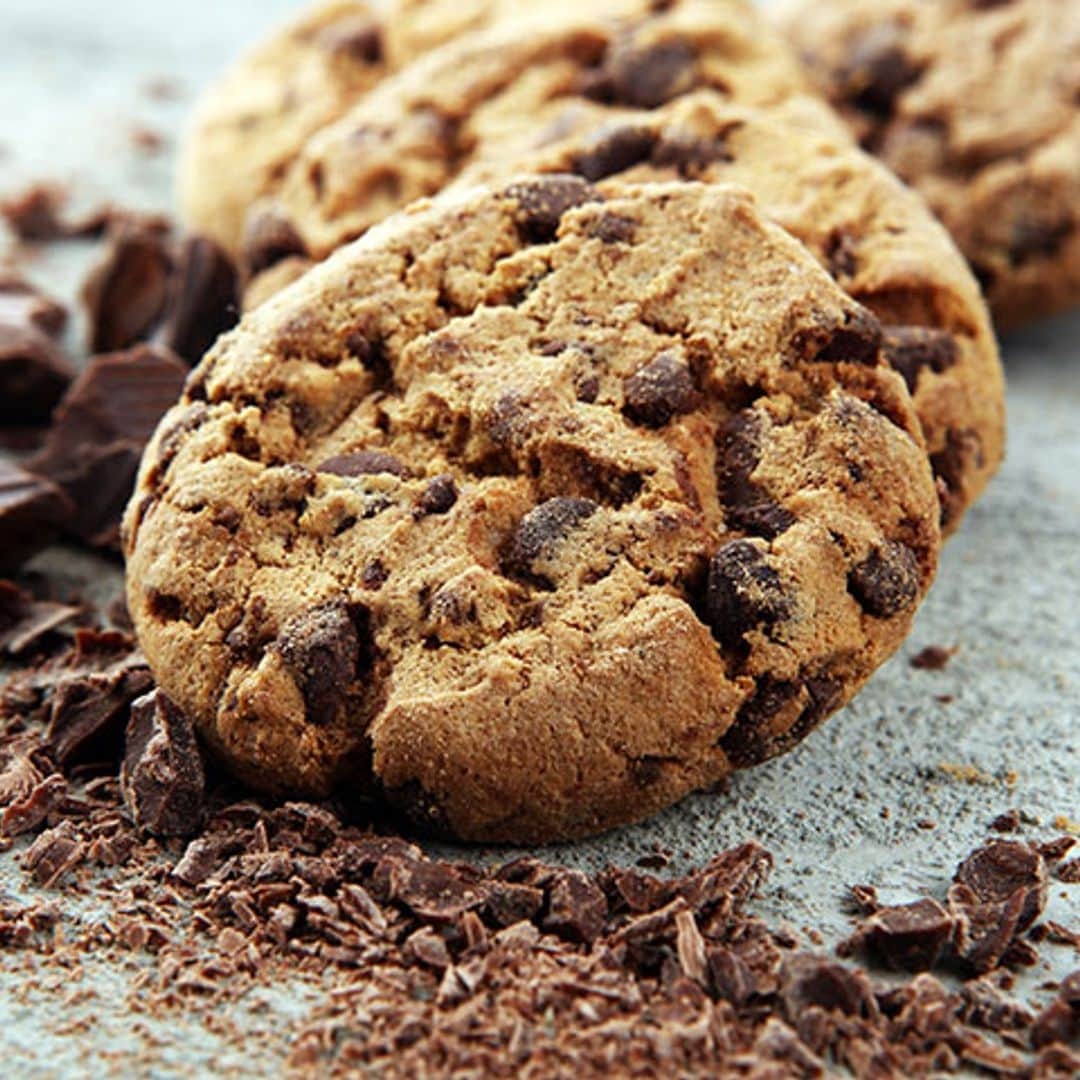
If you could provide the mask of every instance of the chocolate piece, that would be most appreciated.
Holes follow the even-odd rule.
[[[647,129],[624,126],[602,131],[589,146],[575,157],[572,166],[573,172],[590,182],[595,182],[626,171],[637,165],[650,160],[656,143],[656,136]]]
[[[547,909],[542,921],[543,928],[568,940],[588,943],[594,941],[602,933],[607,913],[607,903],[601,890],[580,871],[567,869],[558,871],[546,887]]]
[[[126,748],[120,773],[120,783],[125,804],[136,825],[158,837],[191,836],[198,831],[202,821],[205,778],[193,727],[188,717],[172,703],[159,688],[133,702],[126,732]]]
[[[994,818],[989,824],[989,828],[996,832],[1015,832],[1019,830],[1021,823],[1021,816],[1019,811],[1014,808]]]
[[[616,104],[643,109],[654,109],[698,86],[697,53],[687,41],[675,39],[642,46],[630,44],[614,48],[601,70],[585,89],[586,96],[610,104]]]
[[[511,542],[506,562],[509,570],[528,576],[536,573],[535,562],[552,557],[563,540],[598,511],[598,505],[590,500],[566,497],[556,497],[537,506],[523,518]]]
[[[16,276],[0,274],[0,426],[44,424],[74,375],[74,371],[54,337],[63,329],[67,316],[65,309]]]
[[[883,340],[881,324],[873,314],[860,306],[853,312],[846,312],[841,326],[822,326],[810,331],[802,331],[796,335],[794,343],[798,353],[817,362],[848,363],[871,366],[877,363]]]
[[[403,477],[407,476],[407,470],[400,460],[388,453],[372,450],[362,450],[330,458],[317,467],[317,472],[349,478],[382,474]]]
[[[139,346],[131,351],[95,357],[71,387],[60,404],[45,449],[28,463],[28,467],[52,480],[67,493],[76,510],[70,530],[91,544],[102,546],[117,543],[119,521],[132,490],[142,450],[164,412],[179,398],[188,368],[173,354],[161,346]]]
[[[55,240],[65,235],[66,231],[61,219],[60,213],[67,200],[67,193],[55,184],[39,183],[29,187],[21,193],[0,200],[0,213],[19,240],[33,243]]]
[[[630,419],[650,427],[661,428],[677,416],[689,413],[699,406],[700,397],[688,367],[675,353],[664,351],[624,382],[624,412]]]
[[[771,499],[766,491],[750,479],[760,460],[761,419],[753,410],[745,410],[730,417],[718,435],[718,489],[725,508],[726,523],[731,527],[770,540],[791,528],[798,521],[794,515]]]
[[[23,867],[33,874],[38,884],[45,888],[51,888],[67,873],[81,863],[85,855],[86,845],[77,838],[71,822],[64,820],[55,827],[40,835],[23,856]]]
[[[1080,1009],[1073,1007],[1066,1001],[1059,997],[1045,1008],[1034,1021],[1031,1030],[1031,1043],[1034,1048],[1038,1049],[1055,1044],[1067,1045],[1080,1036]]]
[[[850,970],[839,964],[808,954],[797,954],[784,963],[781,975],[780,1000],[786,1017],[795,1023],[808,1008],[815,1007],[849,1016],[873,1017],[877,1012],[877,1006],[868,980],[862,973]]]
[[[931,645],[923,649],[910,659],[910,666],[918,670],[939,671],[944,670],[956,652],[956,648],[948,648],[936,645]]]
[[[505,195],[518,203],[518,226],[523,236],[528,242],[540,244],[550,242],[555,239],[562,217],[570,209],[591,202],[603,201],[601,196],[594,188],[579,177],[567,175],[553,175],[542,179],[530,180],[515,184],[506,189]]]
[[[447,513],[456,505],[459,495],[453,476],[443,475],[433,478],[428,484],[421,496],[417,508],[419,516],[442,515]]]
[[[252,210],[246,222],[242,245],[244,265],[249,277],[261,273],[287,258],[295,256],[306,257],[308,253],[304,243],[291,222],[271,207],[265,206]]]
[[[904,49],[904,31],[895,23],[882,22],[868,28],[853,42],[848,62],[840,77],[845,96],[861,109],[877,116],[887,117],[892,113],[897,97],[920,77],[923,69],[908,58]]]
[[[998,903],[1008,901],[1019,893],[1023,899],[1017,928],[1022,931],[1032,925],[1045,908],[1048,892],[1048,878],[1046,864],[1042,855],[1030,845],[1017,841],[993,840],[974,852],[958,867],[954,881],[965,886],[983,903]]]
[[[362,14],[346,15],[323,28],[317,36],[316,41],[319,46],[336,57],[341,57],[365,65],[379,64],[383,58],[383,48],[381,28],[377,20]]]
[[[756,630],[766,630],[790,615],[791,605],[778,574],[768,563],[765,553],[752,542],[737,539],[722,546],[710,561],[705,608],[707,619],[718,639],[729,648],[740,648],[746,634]]]
[[[368,644],[361,636],[361,624],[366,622],[365,613],[356,613],[343,601],[331,601],[311,611],[297,616],[286,625],[277,640],[276,647],[295,677],[303,695],[309,723],[320,725],[332,722],[362,673],[361,664],[367,658]]]
[[[80,615],[82,611],[81,607],[50,602],[41,602],[6,581],[0,581],[0,649],[16,657],[37,644],[51,632]],[[0,462],[0,490],[2,486],[4,467]],[[0,537],[2,537],[2,510],[0,510]]]
[[[849,575],[849,590],[865,611],[874,617],[889,618],[910,607],[918,595],[919,585],[919,567],[916,555],[909,547],[898,542],[887,541],[853,569]]]
[[[159,229],[135,222],[128,222],[111,229],[108,250],[84,283],[83,298],[90,324],[89,347],[93,353],[109,352],[126,348],[149,337],[164,314],[169,292],[173,263],[167,235]]]
[[[11,801],[0,816],[0,836],[15,836],[34,831],[44,824],[52,812],[58,807],[68,791],[67,780],[57,772],[39,781],[23,799]]]
[[[884,328],[883,346],[885,357],[888,363],[903,376],[910,392],[914,394],[921,372],[925,369],[941,374],[952,367],[958,361],[959,351],[955,337],[946,331],[916,326],[894,326]]]
[[[47,547],[72,517],[74,509],[66,494],[48,479],[33,474],[5,460],[0,457],[0,573],[12,572],[28,558]]]
[[[155,338],[193,366],[199,361],[221,334],[235,325],[239,314],[239,295],[237,274],[233,262],[221,247],[207,237],[191,236],[184,241],[178,252],[165,306],[164,321]]]
[[[955,921],[942,905],[931,899],[923,899],[909,904],[880,908],[861,924],[847,946],[863,946],[879,957],[892,969],[914,972],[929,971],[936,965],[953,936]]]

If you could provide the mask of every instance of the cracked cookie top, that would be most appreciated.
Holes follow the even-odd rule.
[[[728,773],[786,750],[849,697],[902,640],[934,572],[940,539],[934,482],[905,384],[882,360],[883,330],[874,315],[843,293],[798,242],[762,219],[745,190],[692,183],[596,188],[577,176],[530,177],[421,204],[375,228],[246,317],[204,360],[148,448],[125,525],[130,607],[143,648],[165,693],[192,716],[202,736],[238,774],[266,790],[314,795],[382,792],[422,826],[468,839],[527,841],[577,836],[641,817]]]

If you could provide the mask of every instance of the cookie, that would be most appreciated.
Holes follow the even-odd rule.
[[[125,524],[129,604],[142,646],[163,690],[234,772],[259,788],[298,796],[382,794],[424,828],[470,840],[529,842],[576,837],[642,817],[730,773],[786,750],[846,701],[903,639],[934,572],[940,541],[935,485],[904,380],[883,363],[880,322],[838,288],[800,244],[762,218],[742,188],[685,182],[599,191],[578,177],[549,175],[422,202],[374,229],[252,312],[206,356],[148,448]]]
[[[1006,329],[1080,304],[1080,6],[1073,0],[883,0],[870,5],[859,0],[797,0],[786,12],[785,27],[829,98],[842,109],[862,143],[923,194],[952,233],[983,284],[998,325]]]
[[[187,226],[212,237],[235,254],[241,249],[248,212],[261,198],[272,195],[309,136],[334,121],[383,78],[429,50],[465,33],[523,13],[515,0],[395,0],[387,4],[334,0],[317,4],[268,37],[225,74],[202,98],[183,146],[179,174],[179,201]],[[575,0],[577,15],[594,10],[614,13],[644,11],[650,6],[643,0]],[[554,18],[570,10],[564,0],[546,0],[544,8]]]
[[[658,109],[612,115],[608,107],[573,101],[537,130],[524,116],[517,130],[499,129],[504,157],[488,153],[461,177],[461,184],[492,180],[519,172],[572,173],[599,184],[683,179],[740,184],[754,192],[766,214],[807,246],[848,294],[875,313],[885,327],[885,356],[906,380],[921,419],[941,493],[943,527],[952,532],[1000,464],[1004,446],[1004,383],[993,329],[978,286],[960,253],[920,198],[846,138],[830,108],[803,98],[766,110],[733,106],[710,90],[692,93]]]
[[[639,3],[636,16],[596,2],[538,16],[529,24],[522,16],[461,37],[427,54],[375,87],[341,118],[311,136],[289,166],[271,202],[254,211],[249,219],[254,230],[263,217],[291,233],[293,254],[320,259],[413,200],[435,194],[476,161],[504,149],[502,135],[520,132],[524,117],[532,128],[541,128],[577,101],[612,109],[654,108],[700,88],[709,88],[726,99],[751,105],[769,105],[808,90],[806,77],[791,52],[746,0],[672,0],[666,3]],[[246,256],[259,270],[267,265],[257,251]]]

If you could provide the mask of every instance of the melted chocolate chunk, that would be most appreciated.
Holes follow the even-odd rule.
[[[167,233],[150,225],[128,221],[111,230],[108,248],[102,260],[87,279],[83,289],[83,299],[89,318],[91,352],[101,353],[124,349],[150,337],[166,310],[174,264]]]
[[[891,617],[910,607],[918,595],[920,579],[918,560],[913,550],[901,543],[889,541],[874,551],[849,574],[849,590],[867,613],[878,618]]]
[[[686,414],[697,408],[701,399],[688,366],[673,352],[663,352],[624,382],[624,413],[632,420],[650,427],[661,428],[676,416]]]
[[[712,558],[709,569],[706,600],[706,615],[715,635],[728,648],[743,647],[745,635],[753,630],[770,628],[787,617],[792,609],[778,574],[768,563],[766,554],[750,541],[736,540],[724,544]]]
[[[656,143],[656,136],[648,129],[633,127],[621,127],[601,133],[585,150],[575,156],[571,170],[588,181],[595,182],[626,171],[643,162],[649,161]]]
[[[885,327],[883,341],[885,357],[889,364],[903,376],[910,392],[914,393],[921,373],[925,368],[939,374],[952,367],[958,360],[958,347],[955,337],[946,331],[914,326]]]
[[[137,826],[158,837],[189,836],[198,832],[203,818],[204,772],[193,726],[189,718],[168,699],[159,688],[133,703],[126,733],[126,749],[120,773],[120,784],[125,804]]]
[[[275,646],[296,679],[304,698],[309,722],[319,725],[331,722],[347,699],[354,685],[370,662],[367,613],[362,609],[352,609],[342,601],[331,601],[290,620],[278,638]]]
[[[330,458],[317,467],[317,472],[349,478],[353,478],[368,475],[391,475],[401,478],[408,476],[408,471],[402,462],[392,455],[381,451],[363,450]]]
[[[760,461],[761,420],[751,409],[731,416],[718,435],[718,489],[725,508],[725,517],[729,526],[766,539],[772,539],[791,528],[798,521],[793,514],[772,500],[764,489],[752,481],[751,477]]]
[[[587,203],[603,201],[599,193],[589,184],[577,176],[553,175],[548,177],[521,182],[506,189],[506,196],[517,203],[517,223],[523,238],[531,243],[549,243],[555,239],[563,215],[569,210]]]
[[[599,508],[595,502],[587,499],[564,497],[556,497],[537,506],[523,518],[511,542],[506,560],[507,567],[512,572],[532,577],[535,573],[535,562],[551,557],[565,538],[596,513]]]
[[[261,207],[248,214],[242,243],[243,261],[248,274],[253,276],[262,272],[291,256],[307,257],[308,253],[302,238],[288,219],[271,207]]]

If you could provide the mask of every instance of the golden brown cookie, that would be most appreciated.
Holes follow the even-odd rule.
[[[849,143],[830,108],[803,98],[764,111],[732,105],[710,90],[689,94],[657,109],[613,113],[608,107],[574,100],[538,129],[524,117],[517,129],[499,128],[504,157],[489,151],[461,177],[461,184],[488,181],[520,172],[573,173],[598,184],[683,179],[739,184],[753,191],[766,214],[807,246],[849,295],[872,310],[886,327],[886,358],[904,376],[920,416],[942,496],[943,526],[951,532],[999,466],[1004,450],[1004,383],[994,333],[979,288],[958,250],[921,200],[873,159]]]
[[[880,322],[838,288],[800,244],[763,218],[742,188],[684,183],[598,190],[577,177],[548,175],[419,204],[386,222],[256,309],[204,359],[148,449],[125,524],[130,609],[154,675],[220,757],[249,782],[271,791],[310,795],[381,790],[423,827],[475,840],[535,841],[583,835],[649,814],[695,789],[787,749],[847,700],[903,639],[934,572],[940,540],[935,486],[905,382],[883,362]]]
[[[1080,4],[1071,0],[794,0],[788,7],[784,25],[828,96],[842,111],[865,146],[923,194],[951,232],[984,285],[999,327],[1005,328],[1080,305]]]

